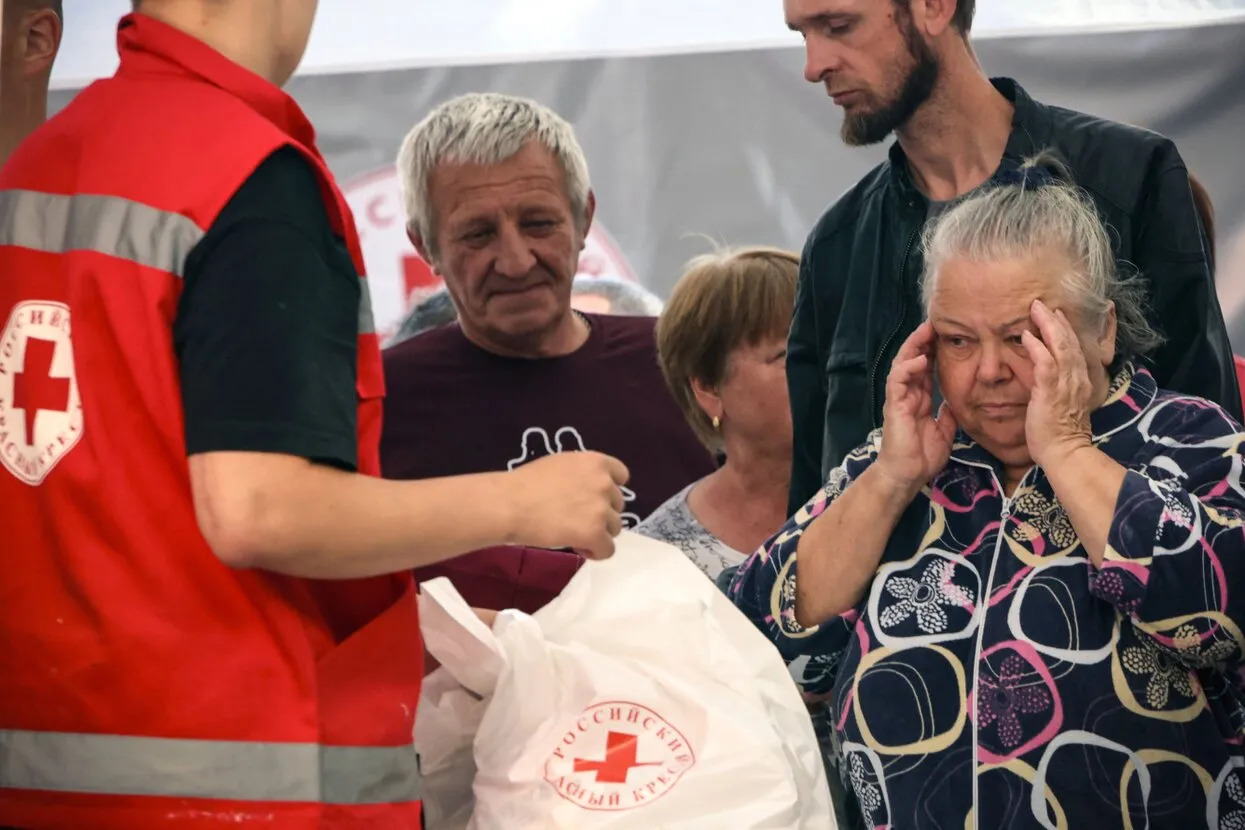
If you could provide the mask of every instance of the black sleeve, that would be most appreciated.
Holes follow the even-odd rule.
[[[1243,410],[1232,352],[1204,245],[1205,238],[1190,189],[1187,170],[1174,145],[1161,158],[1156,172],[1148,179],[1143,205],[1138,217],[1133,262],[1149,282],[1152,320],[1167,339],[1154,356],[1155,378],[1160,387],[1187,394],[1198,395],[1218,403],[1240,422]]]
[[[794,515],[823,486],[822,461],[827,397],[824,364],[820,354],[818,325],[814,293],[813,240],[811,234],[802,254],[792,323],[789,332],[786,370],[793,429],[792,463],[788,515]]]
[[[357,331],[361,283],[343,243],[333,235],[314,169],[296,150],[284,147],[265,160],[240,188],[187,258],[182,294],[174,323],[174,345],[179,361],[188,455],[216,451],[247,451],[289,454],[352,470],[357,466],[356,407]]]

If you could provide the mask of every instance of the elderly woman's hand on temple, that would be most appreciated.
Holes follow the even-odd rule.
[[[1076,331],[1062,310],[1053,311],[1040,300],[1034,300],[1031,307],[1031,317],[1040,335],[1040,339],[1030,331],[1023,332],[1022,340],[1034,367],[1031,395],[1026,414],[1025,435],[1031,458],[1040,466],[1047,469],[1059,465],[1078,451],[1092,447],[1090,415],[1095,405],[1087,361]]]
[[[935,336],[931,323],[925,322],[920,325],[898,350],[887,380],[883,419],[881,449],[875,466],[879,472],[913,495],[945,467],[949,459],[957,427],[956,420],[944,402],[935,418],[933,414],[933,351]]]

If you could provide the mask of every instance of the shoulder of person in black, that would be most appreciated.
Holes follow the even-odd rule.
[[[357,468],[357,324],[361,285],[345,244],[332,232],[314,168],[296,149],[287,146],[271,154],[242,185],[186,259],[182,292],[173,327],[174,344],[179,363],[188,455],[220,451],[243,451],[288,454],[349,470]]]

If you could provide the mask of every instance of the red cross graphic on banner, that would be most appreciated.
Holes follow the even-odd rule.
[[[604,762],[576,758],[574,762],[574,772],[595,772],[597,783],[625,784],[631,768],[646,766],[658,766],[658,762],[637,763],[638,736],[610,731],[607,736],[606,755]]]
[[[49,340],[30,338],[26,344],[23,370],[14,376],[13,408],[25,410],[26,438],[29,445],[34,447],[34,425],[39,410],[63,412],[68,410],[70,393],[70,378],[52,378],[50,371],[57,343]]]
[[[441,282],[427,262],[419,256],[405,255],[402,262],[404,287],[405,292],[403,297],[404,301],[412,295],[418,289],[438,286]]]

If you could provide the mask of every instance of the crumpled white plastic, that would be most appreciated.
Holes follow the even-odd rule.
[[[444,578],[424,583],[420,602],[425,645],[443,666],[426,679],[415,730],[429,830],[589,830],[625,828],[698,830],[834,830],[835,824],[818,746],[805,705],[777,650],[676,547],[624,532],[611,559],[585,564],[558,598],[532,616],[503,610],[490,632]]]

